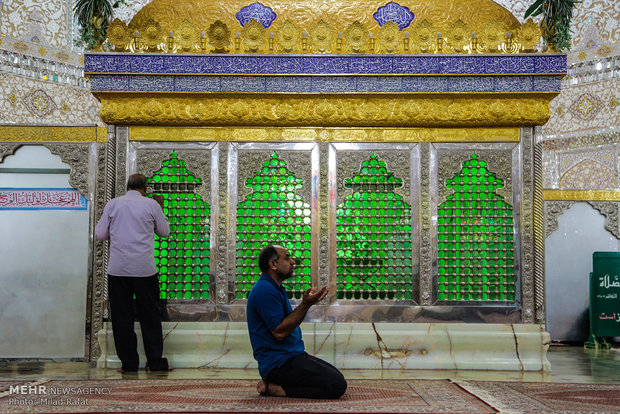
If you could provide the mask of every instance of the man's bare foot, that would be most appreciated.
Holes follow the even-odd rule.
[[[265,381],[261,380],[257,383],[257,390],[260,395],[266,395],[267,385],[267,384]]]
[[[268,383],[262,380],[260,380],[257,385],[257,390],[260,395],[267,395],[272,396],[285,397],[286,394],[282,387],[276,384]]]

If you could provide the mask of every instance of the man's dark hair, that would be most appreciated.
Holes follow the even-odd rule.
[[[268,245],[262,249],[259,256],[259,267],[261,272],[266,273],[269,269],[269,263],[272,259],[278,261],[279,255],[274,245]]]
[[[145,176],[137,173],[130,176],[127,183],[127,189],[130,190],[146,189],[147,185],[147,180]]]

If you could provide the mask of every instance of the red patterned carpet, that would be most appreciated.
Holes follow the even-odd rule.
[[[58,380],[31,382],[21,381],[0,381],[0,413],[106,413],[110,412],[173,413],[529,413],[620,413],[620,385],[493,382],[433,380],[350,380],[347,392],[340,400],[314,400],[258,396],[255,389],[256,380],[200,380],[136,379],[132,380]]]
[[[620,385],[547,383],[507,382],[494,382],[466,381],[458,383],[464,388],[477,396],[503,413],[620,413]]]
[[[0,399],[0,412],[69,412],[187,412],[226,413],[361,413],[495,413],[496,411],[457,385],[448,381],[428,381],[422,380],[404,381],[351,380],[346,394],[339,400],[315,400],[269,397],[262,397],[256,393],[256,380],[177,380],[154,379],[150,380],[99,380],[65,381],[55,380],[37,383],[37,394],[20,394],[5,392]]]

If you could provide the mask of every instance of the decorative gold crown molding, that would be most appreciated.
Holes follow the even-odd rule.
[[[263,128],[223,127],[208,128],[176,127],[153,127],[135,126],[130,128],[130,134],[129,139],[133,141],[224,141],[241,142],[327,142],[520,142],[520,128],[410,128],[388,129],[380,128]]]
[[[475,94],[455,93],[417,94],[344,94],[332,95],[274,94],[196,94],[174,93],[166,94],[114,93],[96,92],[96,96],[101,102],[101,117],[107,124],[124,125],[234,126],[312,127],[510,127],[541,125],[546,123],[550,116],[549,103],[558,93],[481,93]]]
[[[5,142],[107,142],[107,127],[87,126],[0,126],[0,141]]]
[[[620,191],[614,190],[543,190],[543,199],[546,201],[620,201]]]
[[[541,37],[541,28],[531,20],[522,24],[506,9],[490,0],[422,0],[414,2],[400,1],[403,6],[415,15],[415,19],[405,24],[401,20],[404,16],[394,17],[402,26],[397,26],[394,20],[380,25],[373,15],[387,4],[382,0],[360,1],[328,1],[307,0],[292,2],[285,0],[271,0],[268,4],[272,17],[268,19],[262,14],[246,14],[243,26],[236,15],[250,3],[243,1],[218,2],[211,0],[154,0],[142,8],[128,25],[118,18],[110,24],[105,50],[113,47],[115,52],[198,53],[371,53],[514,53],[534,51]]]

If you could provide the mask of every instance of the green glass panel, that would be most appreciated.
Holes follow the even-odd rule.
[[[209,269],[208,265],[209,247],[209,231],[208,226],[210,215],[210,206],[204,202],[191,190],[180,190],[176,183],[185,182],[200,184],[201,180],[193,176],[183,160],[179,160],[177,155],[174,151],[168,160],[164,161],[160,170],[146,180],[150,182],[165,183],[160,193],[164,197],[165,211],[171,224],[171,233],[168,239],[162,240],[156,236],[155,249],[155,258],[159,257],[158,270],[162,282],[160,288],[160,298],[190,299],[208,298],[208,291]],[[169,280],[179,282],[184,280],[188,282],[202,278],[208,283],[202,284],[162,283]],[[195,260],[199,264],[203,256],[207,261],[204,266],[190,266]],[[189,289],[194,292],[182,292]],[[185,241],[177,244],[177,240]],[[183,264],[187,266],[177,266]]]
[[[445,180],[445,186],[455,192],[447,196],[446,202],[437,207],[438,215],[438,235],[437,239],[438,259],[438,300],[480,301],[511,300],[501,292],[515,291],[514,270],[514,256],[512,208],[495,191],[503,186],[503,181],[495,177],[493,172],[486,168],[487,164],[474,153],[469,160],[463,162],[461,170],[453,177]],[[511,280],[499,284],[496,275],[510,274]],[[443,295],[442,290],[451,292]],[[452,257],[458,258],[452,261]]]
[[[411,224],[410,207],[405,203],[401,196],[393,192],[394,188],[402,186],[402,179],[394,177],[385,164],[377,155],[373,154],[370,159],[363,162],[359,172],[352,177],[345,179],[345,186],[354,192],[346,197],[337,208],[337,297],[343,299],[358,299],[405,298],[403,291],[412,291],[411,277],[404,286],[392,283],[395,275],[405,272],[411,272],[411,268],[394,267],[397,260],[401,263],[403,257],[410,261],[411,253]],[[386,183],[386,185],[364,185],[364,183]],[[444,215],[446,211],[440,211],[437,215]],[[381,168],[375,168],[370,164],[376,164]],[[347,226],[353,222],[356,226]],[[348,217],[354,217],[353,221]]]

